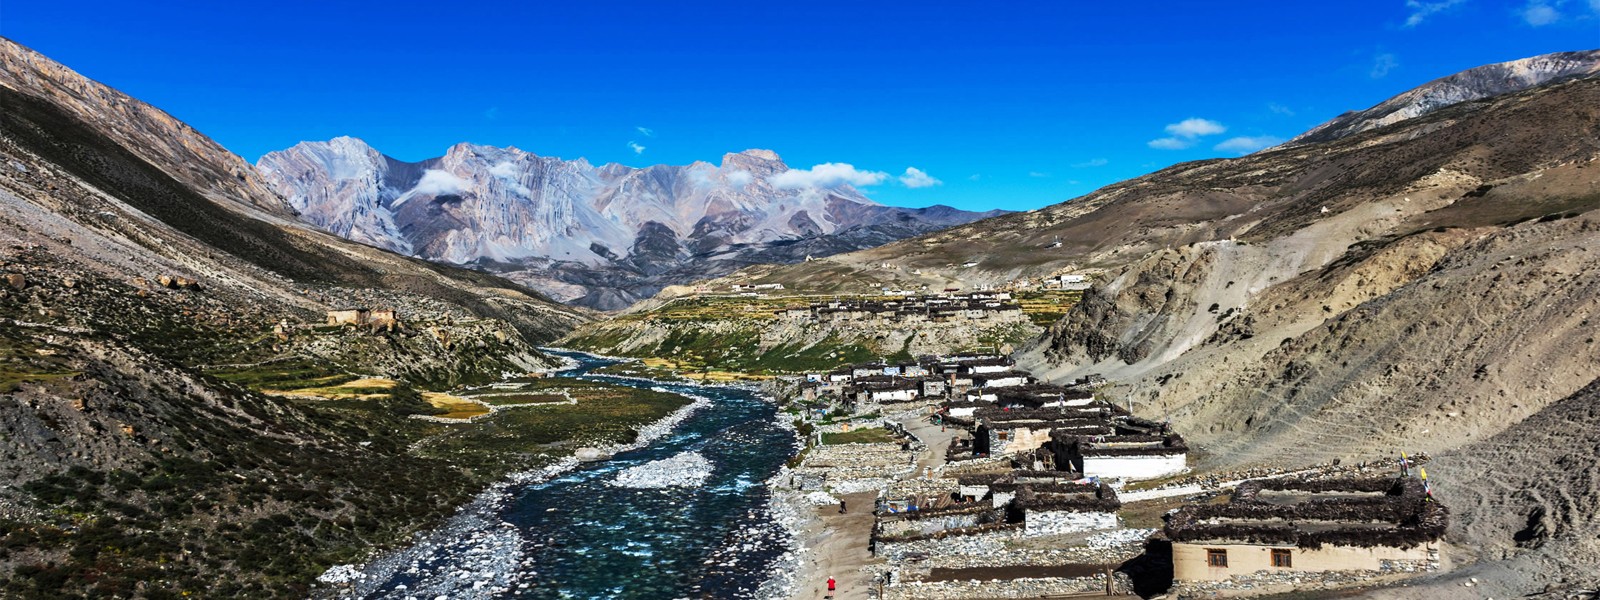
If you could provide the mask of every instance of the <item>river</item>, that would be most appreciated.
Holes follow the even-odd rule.
[[[616,362],[576,353],[556,352],[578,363],[558,376],[592,379],[633,387],[661,389],[708,401],[669,432],[638,449],[619,453],[610,461],[579,466],[547,480],[507,486],[486,494],[443,529],[403,552],[365,569],[374,580],[358,588],[363,596],[377,598],[598,598],[661,599],[690,597],[753,598],[788,547],[788,536],[769,513],[770,495],[765,483],[797,449],[792,431],[777,424],[775,406],[752,391],[732,387],[702,386],[593,375],[589,371]],[[653,463],[630,473],[623,480],[648,479],[666,471],[658,465],[687,464],[686,474],[706,477],[702,484],[686,487],[643,488],[614,485],[627,469]]]

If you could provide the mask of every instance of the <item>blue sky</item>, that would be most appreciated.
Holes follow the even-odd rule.
[[[1431,79],[1483,64],[1557,51],[1600,48],[1600,0],[1386,0],[1374,2],[1086,3],[827,2],[647,3],[581,2],[361,3],[99,2],[7,0],[0,9],[0,33],[184,119],[247,159],[303,141],[351,134],[404,161],[437,156],[456,141],[515,146],[543,155],[640,165],[718,161],[723,153],[751,148],[775,149],[794,168],[841,162],[871,197],[888,204],[1027,209],[1054,203],[1181,161],[1233,155],[1297,134],[1346,110],[1364,108]]]

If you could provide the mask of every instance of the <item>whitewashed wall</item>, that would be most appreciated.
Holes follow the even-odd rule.
[[[1133,480],[1155,479],[1181,473],[1186,467],[1186,454],[1174,455],[1089,457],[1083,459],[1084,475]]]

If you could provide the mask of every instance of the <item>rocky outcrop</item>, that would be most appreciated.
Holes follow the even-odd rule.
[[[539,156],[519,149],[458,143],[439,158],[409,164],[385,156],[358,139],[343,137],[327,142],[307,142],[261,157],[257,169],[308,222],[353,240],[438,261],[472,266],[503,273],[562,299],[600,308],[619,308],[668,286],[722,274],[755,262],[796,262],[808,255],[819,256],[854,250],[997,214],[960,211],[946,207],[907,209],[877,205],[848,185],[796,186],[776,179],[790,169],[770,150],[749,150],[725,155],[721,162],[639,168]]]

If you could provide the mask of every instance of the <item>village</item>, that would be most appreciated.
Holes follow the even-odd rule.
[[[805,570],[815,581],[798,581],[798,597],[909,599],[1080,597],[1211,598],[1385,583],[1449,566],[1440,546],[1449,512],[1432,498],[1419,456],[1379,464],[1329,465],[1295,471],[1256,470],[1223,476],[1190,473],[1190,446],[1166,421],[1135,414],[1100,395],[1107,382],[1093,375],[1062,385],[1041,382],[1002,355],[924,356],[913,362],[861,364],[805,375],[792,394],[806,448],[789,472],[789,489],[816,517],[803,545],[811,549]]]
[[[944,322],[953,320],[996,321],[1021,317],[1023,313],[1021,305],[1013,301],[1010,292],[977,292],[969,294],[952,294],[929,296],[907,296],[885,300],[853,299],[814,303],[804,307],[791,307],[775,312],[782,318],[822,323],[838,323],[871,320],[892,321],[902,324],[921,322]]]

